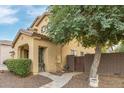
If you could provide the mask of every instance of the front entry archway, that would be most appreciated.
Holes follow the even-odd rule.
[[[29,58],[29,45],[27,44],[24,45],[19,47],[20,54],[18,55],[20,55],[19,58]]]

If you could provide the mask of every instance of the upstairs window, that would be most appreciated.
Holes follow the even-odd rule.
[[[46,32],[48,30],[48,26],[46,25],[41,27],[41,32]]]

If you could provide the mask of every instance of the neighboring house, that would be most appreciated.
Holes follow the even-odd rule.
[[[12,42],[7,40],[0,40],[0,65],[2,65],[4,61],[5,60],[11,58],[10,52],[12,51]]]
[[[76,40],[72,40],[69,44],[63,45],[57,45],[51,41],[47,35],[47,26],[49,19],[48,20],[49,13],[46,12],[42,15],[37,17],[29,29],[25,30],[21,29],[20,30],[17,34],[13,42],[12,48],[13,47],[15,53],[14,58],[28,58],[32,60],[32,70],[33,74],[39,74],[37,73],[43,71],[42,67],[46,66],[45,67],[45,71],[50,72],[62,71],[64,66],[66,63],[66,56],[69,55],[75,55],[79,56],[88,53],[94,53],[94,49],[92,48],[90,48],[86,49],[79,44]]]

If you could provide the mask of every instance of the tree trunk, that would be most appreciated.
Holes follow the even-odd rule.
[[[101,47],[98,45],[97,45],[95,50],[95,54],[94,58],[90,71],[90,79],[96,79],[97,81],[97,72],[100,61],[101,55]],[[91,84],[89,85],[93,86]],[[91,81],[89,82],[91,83]]]

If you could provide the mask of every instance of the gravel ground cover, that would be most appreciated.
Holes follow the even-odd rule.
[[[13,74],[9,72],[5,71],[4,73],[0,73],[0,88],[36,88],[41,87],[41,86],[51,82],[52,80],[46,77],[40,75],[36,75],[32,76],[34,75],[29,75],[28,77],[22,78]]]
[[[102,88],[124,88],[124,76],[114,75],[100,75],[99,78],[99,87]],[[64,88],[89,88],[88,83],[88,74],[86,74],[82,73],[82,74],[74,76],[73,77],[67,84],[62,87]]]

